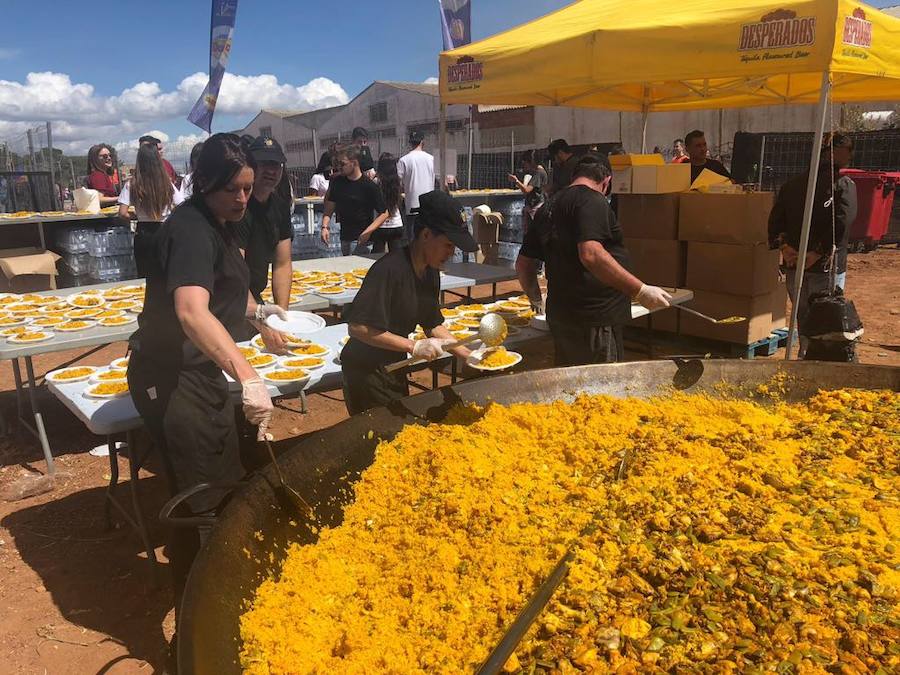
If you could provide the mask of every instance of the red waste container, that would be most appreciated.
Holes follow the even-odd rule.
[[[856,219],[850,227],[849,240],[849,250],[871,250],[875,248],[887,232],[894,200],[895,189],[900,183],[900,172],[872,171],[853,169],[842,169],[841,174],[850,177],[856,185],[857,191],[858,211]]]

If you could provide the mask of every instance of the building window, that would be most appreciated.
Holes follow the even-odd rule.
[[[272,138],[272,127],[270,126],[263,126],[265,127],[260,127],[260,136],[266,137],[268,138]]]
[[[387,121],[388,115],[387,102],[379,102],[369,106],[369,111],[370,123],[382,123]]]

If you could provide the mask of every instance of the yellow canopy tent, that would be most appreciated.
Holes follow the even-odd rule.
[[[805,258],[827,101],[882,101],[900,99],[900,20],[854,0],[682,0],[647,0],[632,2],[617,0],[580,0],[554,13],[486,39],[439,55],[441,104],[491,104],[586,107],[644,113],[654,112],[819,102],[799,260]],[[793,307],[787,353],[789,357],[797,308]],[[797,275],[797,298],[802,284],[802,273]]]

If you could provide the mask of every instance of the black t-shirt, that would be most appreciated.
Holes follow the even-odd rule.
[[[371,152],[369,145],[359,145],[358,147],[360,154],[359,160],[360,170],[364,173],[375,168],[375,164]]]
[[[604,195],[585,186],[578,185],[566,188],[555,195],[550,204],[550,218],[537,218],[526,234],[520,253],[527,257],[544,261],[547,265],[548,291],[547,309],[550,320],[573,321],[595,326],[621,325],[630,320],[630,301],[623,293],[602,283],[582,265],[578,252],[578,243],[597,240],[619,264],[629,270],[630,263],[627,251],[624,246],[622,232]]]
[[[177,288],[188,286],[201,286],[210,293],[209,309],[232,336],[237,336],[244,327],[248,293],[248,271],[234,239],[232,225],[219,226],[200,199],[193,198],[174,211],[158,231],[155,254],[150,262],[144,307],[138,318],[139,327],[130,340],[132,349],[165,368],[184,369],[210,367],[212,363],[186,336],[175,312],[174,293]]]
[[[573,154],[570,158],[560,165],[554,165],[551,177],[551,187],[553,192],[557,192],[569,186],[573,179],[573,174],[579,158],[577,155]]]
[[[413,267],[408,246],[388,253],[373,264],[352,304],[345,310],[344,317],[348,323],[358,324],[404,336],[414,331],[417,323],[428,331],[444,322],[439,308],[440,276],[438,270],[427,267],[423,278],[418,278]],[[342,365],[356,370],[372,371],[383,365],[401,360],[405,356],[399,352],[375,348],[351,337],[341,354]]]
[[[270,265],[274,259],[275,249],[280,241],[293,239],[290,207],[284,200],[273,193],[265,203],[261,203],[251,196],[245,217],[235,228],[235,234],[238,247],[245,250],[245,260],[249,269],[250,289],[257,301],[261,300],[260,294],[267,284]]]
[[[732,179],[730,172],[725,167],[722,163],[714,159],[707,159],[705,164],[701,166],[691,164],[691,182],[693,183],[703,170],[706,169],[723,176]]]
[[[386,206],[382,193],[378,185],[364,176],[354,181],[349,179],[345,176],[336,176],[330,181],[328,193],[324,200],[336,203],[336,210],[341,227],[341,241],[354,241],[373,221],[376,215],[385,212]]]

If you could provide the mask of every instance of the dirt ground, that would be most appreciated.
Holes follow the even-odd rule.
[[[139,538],[125,525],[107,530],[104,515],[104,492],[111,473],[108,458],[91,456],[88,451],[105,440],[93,435],[43,388],[40,398],[60,477],[53,492],[15,502],[0,502],[0,666],[0,674],[151,673],[160,671],[165,660],[166,646],[173,629],[172,601],[164,552],[165,531],[155,518],[166,498],[165,484],[152,465],[141,472],[139,484],[152,539],[161,562],[158,583],[153,585]],[[900,250],[893,248],[850,257],[847,294],[855,303],[867,330],[859,351],[861,361],[882,365],[900,365]],[[5,363],[0,371],[0,409],[8,432],[0,438],[0,489],[44,469],[40,448],[35,439],[15,422],[16,404],[12,371]],[[300,416],[297,400],[284,401],[276,411],[274,431],[281,450],[290,446],[298,437],[335,424],[346,417],[341,392],[310,396],[310,414]],[[519,348],[529,369],[550,366],[551,346],[548,339],[538,339]],[[74,353],[60,353],[34,359],[36,374],[43,374],[78,355]],[[89,356],[83,362],[100,366],[125,353],[125,345],[119,342]],[[127,460],[120,459],[120,473],[128,479]],[[640,353],[628,353],[631,359],[643,358]],[[118,489],[126,497],[127,484]]]

